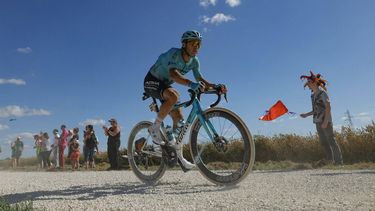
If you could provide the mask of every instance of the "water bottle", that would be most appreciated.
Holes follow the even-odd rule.
[[[182,129],[185,124],[184,120],[182,118],[177,124],[177,126],[173,132],[175,135],[176,136],[178,136],[182,130]]]
[[[166,134],[168,141],[169,144],[171,145],[175,144],[176,141],[174,136],[173,134],[173,130],[171,126],[166,126]]]

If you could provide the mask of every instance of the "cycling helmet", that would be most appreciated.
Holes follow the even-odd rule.
[[[188,31],[184,32],[181,38],[181,42],[183,42],[187,40],[200,40],[200,41],[202,40],[202,36],[198,31],[192,30],[190,31]]]

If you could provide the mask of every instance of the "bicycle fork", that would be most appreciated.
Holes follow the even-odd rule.
[[[193,102],[193,107],[188,117],[186,122],[176,140],[178,144],[179,143],[182,142],[183,138],[185,135],[189,127],[194,121],[197,116],[198,120],[205,130],[210,139],[214,144],[216,137],[218,137],[218,134],[210,121],[203,115],[203,111],[198,101],[197,100]]]

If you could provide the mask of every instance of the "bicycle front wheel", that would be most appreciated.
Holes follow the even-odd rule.
[[[253,168],[255,156],[255,145],[251,135],[245,123],[234,113],[228,109],[215,107],[204,111],[205,121],[210,123],[218,135],[214,136],[212,129],[206,130],[211,127],[209,125],[206,129],[198,119],[194,122],[191,129],[191,140],[190,145],[191,153],[195,163],[202,175],[212,182],[219,185],[233,185],[238,183],[244,179]],[[210,137],[213,137],[213,141]]]
[[[144,121],[137,124],[132,130],[129,137],[128,144],[128,157],[129,163],[132,169],[136,176],[143,182],[149,184],[153,184],[157,182],[164,174],[167,168],[162,159],[162,152],[159,145],[155,145],[152,141],[152,137],[150,135],[147,129],[153,124],[148,121]]]

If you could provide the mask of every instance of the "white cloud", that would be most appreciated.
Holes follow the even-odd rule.
[[[361,112],[363,113],[359,113],[358,116],[369,116],[369,113],[367,112]]]
[[[1,79],[0,77],[0,84],[8,84],[21,85],[25,85],[26,83],[24,80],[20,79]]]
[[[358,117],[353,118],[362,122],[371,122],[372,118],[369,116],[356,116]]]
[[[343,125],[339,124],[335,125],[333,125],[333,129],[337,131],[341,130],[341,129]]]
[[[0,108],[0,117],[8,117],[13,116],[17,117],[28,116],[46,116],[50,115],[50,112],[44,109],[31,109],[26,107],[22,107],[15,105],[11,105],[6,107]]]
[[[217,1],[218,0],[198,0],[200,1],[200,5],[204,7],[207,7],[211,5],[215,6]]]
[[[25,144],[25,141],[29,141],[33,143],[34,138],[33,138],[35,134],[37,134],[38,133],[24,132],[20,132],[22,133],[18,133],[9,135],[2,140],[4,140],[3,143],[7,143],[5,144],[9,145],[14,141],[15,141],[17,137],[21,137],[21,139]]]
[[[354,116],[354,119],[357,120],[358,120],[362,122],[370,122],[372,120],[371,116],[369,112],[362,112]]]
[[[0,130],[4,130],[9,128],[9,126],[7,125],[0,124]]]
[[[94,125],[92,126],[98,125],[100,126],[105,125],[106,121],[102,119],[88,119],[80,123],[79,124],[79,125],[84,126],[88,125],[89,124]]]
[[[360,123],[364,123],[366,124],[370,122],[374,119],[375,119],[372,113],[373,112],[362,112],[360,113],[359,113],[355,115],[351,115],[351,119],[354,120],[362,122]],[[348,116],[344,116],[340,118],[342,119],[340,120],[347,121],[349,120]]]
[[[25,54],[28,54],[32,52],[32,49],[30,47],[27,47],[23,48],[17,48],[17,52]]]
[[[289,119],[290,120],[298,119],[299,117],[299,115],[292,115],[294,116],[290,116]]]
[[[229,5],[231,7],[235,7],[240,5],[241,3],[241,1],[239,0],[226,0],[225,3]]]
[[[222,13],[218,13],[211,17],[205,16],[202,17],[202,22],[205,23],[209,24],[213,24],[217,25],[222,23],[225,22],[234,21],[235,19],[235,18],[229,15],[226,15]]]
[[[28,139],[34,140],[34,135],[39,133],[24,132],[17,134],[14,135],[14,139],[19,136],[22,138],[20,139],[26,139],[30,140]]]

